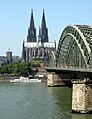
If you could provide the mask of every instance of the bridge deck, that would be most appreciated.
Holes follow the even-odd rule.
[[[62,73],[72,74],[70,73],[77,74],[75,73],[82,74],[88,74],[92,75],[92,69],[88,68],[83,69],[85,68],[62,68],[52,67],[54,68],[50,67],[46,67],[45,69],[49,72],[53,72]]]

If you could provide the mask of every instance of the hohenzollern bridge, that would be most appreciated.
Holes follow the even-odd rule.
[[[58,44],[58,47],[56,52],[51,52],[51,54],[49,56],[48,62],[48,66],[55,67],[53,66],[60,67],[66,67],[83,68],[88,68],[92,67],[92,26],[84,25],[70,25],[66,27],[65,28],[62,33]]]
[[[92,26],[88,25],[70,25],[66,26],[61,35],[56,52],[50,52],[49,57],[47,61],[47,65],[46,69],[48,73],[47,78],[47,85],[50,86],[57,86],[64,85],[64,83],[68,80],[66,79],[71,79],[72,85],[72,110],[73,112],[86,113],[92,113]]]

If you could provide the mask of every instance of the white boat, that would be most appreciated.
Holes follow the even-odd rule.
[[[42,80],[41,79],[37,79],[33,78],[35,79],[31,79],[27,77],[22,77],[22,76],[18,79],[10,80],[10,82],[15,83],[25,83],[38,82],[42,82]]]

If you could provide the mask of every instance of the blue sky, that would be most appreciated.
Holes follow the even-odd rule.
[[[46,22],[48,29],[49,37],[49,41],[53,41],[56,40],[57,44],[58,44],[61,34],[65,27],[70,24],[83,24],[92,25],[92,0],[1,0],[0,3],[0,56],[5,56],[6,54],[6,50],[7,52],[10,47],[10,49],[13,53],[13,55],[17,55],[21,56],[22,47],[22,43],[24,39],[26,41],[28,26],[29,28],[29,24],[31,13],[31,9],[33,9],[34,19],[35,25],[36,27],[37,37],[38,35],[39,26],[41,25],[42,13],[44,8],[45,12]]]

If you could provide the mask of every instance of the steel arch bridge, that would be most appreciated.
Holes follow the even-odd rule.
[[[49,67],[55,67],[56,65],[56,54],[55,56],[56,52],[52,51],[50,51],[50,54],[49,52],[48,57],[46,61],[46,66]]]
[[[84,25],[70,25],[66,26],[62,33],[59,41],[58,46],[56,53],[53,52],[53,56],[51,53],[49,58],[53,64],[53,66],[60,67],[67,67],[72,68],[70,67],[79,68],[92,68],[92,26]],[[54,62],[52,62],[52,59],[54,59]]]

